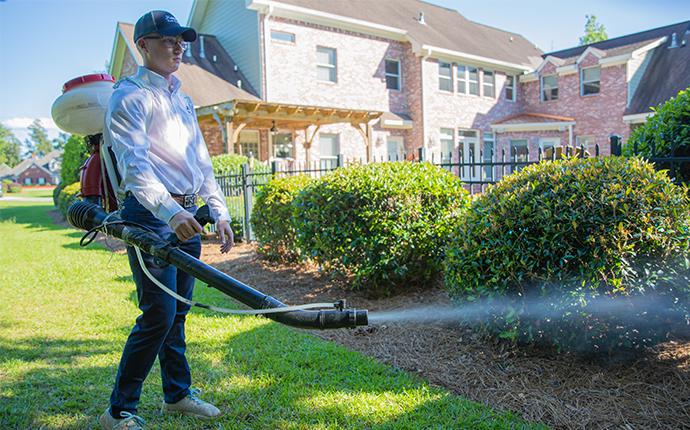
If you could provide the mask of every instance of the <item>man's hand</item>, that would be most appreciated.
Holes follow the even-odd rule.
[[[174,231],[180,242],[185,242],[193,237],[198,233],[203,233],[203,228],[191,214],[185,210],[182,210],[172,217],[169,223],[171,227]]]
[[[217,235],[221,242],[221,253],[227,253],[234,244],[234,234],[227,220],[221,220],[217,222],[216,227]]]

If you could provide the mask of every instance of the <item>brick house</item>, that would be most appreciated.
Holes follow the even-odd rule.
[[[178,76],[183,80],[183,90],[192,97],[211,153],[237,152],[264,160],[333,160],[338,153],[354,159],[398,159],[423,149],[427,158],[475,160],[497,158],[503,150],[508,156],[533,159],[541,147],[546,155],[562,146],[585,145],[591,152],[597,143],[606,154],[608,137],[613,133],[628,138],[631,128],[645,120],[651,107],[690,85],[690,63],[686,43],[690,21],[580,47],[544,54],[522,36],[469,21],[456,11],[416,0],[367,0],[331,1],[309,0],[195,0],[187,23],[202,34],[185,54]],[[119,22],[111,62],[111,74],[117,77],[128,75],[141,60],[131,38],[133,26]]]
[[[13,168],[7,170],[2,174],[0,179],[9,179],[15,182],[25,185],[55,185],[59,183],[60,179],[60,173],[62,152],[55,150],[42,157],[34,157],[26,159],[21,162]]]

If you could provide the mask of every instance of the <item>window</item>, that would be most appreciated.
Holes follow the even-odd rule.
[[[400,61],[396,60],[390,60],[386,59],[385,62],[385,66],[386,88],[389,89],[400,90],[401,86],[401,78]]]
[[[586,68],[581,69],[581,95],[585,96],[588,95],[598,94],[600,91],[600,67],[596,67]]]
[[[540,138],[539,141],[540,147],[542,154],[542,159],[549,160],[557,158],[560,158],[560,152],[562,151],[557,151],[557,148],[560,147],[560,138]]]
[[[387,141],[387,161],[399,161],[404,160],[403,151],[404,146],[404,142],[403,137],[399,136],[388,136]]]
[[[238,141],[235,148],[235,153],[249,157],[258,159],[259,151],[259,135],[258,131],[241,131],[239,135]]]
[[[558,100],[558,81],[556,75],[550,75],[541,77],[541,101]]]
[[[452,65],[449,63],[439,62],[439,89],[443,91],[453,92],[452,73]]]
[[[321,168],[334,168],[337,164],[337,157],[340,152],[339,135],[332,133],[319,133],[319,151]]]
[[[485,70],[483,72],[483,96],[488,97],[495,98],[495,74],[493,71]]]
[[[495,141],[495,135],[490,132],[485,132],[483,135],[483,156],[482,163],[487,164],[493,162],[493,158]],[[493,178],[492,165],[484,165],[483,168],[483,175],[485,179],[492,180]]]
[[[458,93],[467,94],[467,67],[463,65],[457,65],[457,83]]]
[[[30,177],[26,177],[24,180],[24,184],[27,185],[31,185],[32,183],[32,179]]]
[[[38,184],[40,185],[44,185],[45,183],[46,182],[44,177],[39,177],[38,180]]]
[[[336,50],[333,48],[321,47],[317,47],[317,79],[320,81],[337,83],[337,59]]]
[[[458,129],[458,133],[459,159],[461,160],[462,168],[460,176],[462,180],[479,180],[479,176],[481,173],[481,169],[477,165],[480,161],[478,147],[479,143],[478,132],[474,130]]]
[[[517,162],[519,163],[528,161],[528,141],[525,139],[521,139],[517,140],[510,140],[511,160],[513,162]],[[514,171],[518,171],[524,168],[524,164],[519,166],[514,166],[512,170]]]
[[[451,128],[440,128],[440,144],[441,156],[440,158],[442,163],[450,163],[452,160],[453,153],[455,149],[454,140],[454,130]]]
[[[293,137],[292,133],[276,133],[272,138],[273,156],[276,158],[286,159],[293,158],[293,150],[294,146]]]
[[[479,95],[479,70],[474,67],[467,67],[468,72],[469,94],[474,95]]]
[[[513,75],[508,75],[507,77],[506,75],[505,95],[505,99],[512,101],[516,101],[516,77]]]
[[[275,30],[271,30],[271,39],[275,41],[286,42],[291,43],[295,43],[295,34],[287,32]]]

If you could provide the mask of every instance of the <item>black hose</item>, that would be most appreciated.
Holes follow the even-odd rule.
[[[67,215],[68,222],[75,227],[88,231],[97,230],[121,239],[128,244],[139,248],[143,251],[177,267],[189,274],[254,309],[265,309],[287,306],[275,298],[262,293],[189,255],[153,233],[130,223],[123,222],[117,213],[107,214],[100,206],[84,201],[77,201],[69,207]],[[297,327],[327,329],[368,325],[368,310],[341,309],[310,311],[304,310],[266,315],[267,317],[284,324]]]

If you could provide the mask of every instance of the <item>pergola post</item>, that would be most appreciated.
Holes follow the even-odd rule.
[[[350,124],[359,132],[362,137],[364,141],[365,147],[366,159],[367,163],[371,162],[373,155],[373,149],[371,144],[373,132],[371,125],[367,122],[361,123],[354,123],[354,122]]]
[[[315,137],[321,125],[317,125],[310,137],[308,131],[308,127],[304,129],[304,141],[303,146],[305,150],[305,158],[308,167],[311,160],[311,154],[310,152],[314,137]]]
[[[234,154],[234,149],[239,137],[240,132],[246,127],[247,123],[243,122],[236,125],[232,122],[228,122],[228,130],[227,134],[230,136],[229,143],[229,147],[233,148],[233,152]],[[241,154],[241,147],[240,152]]]

